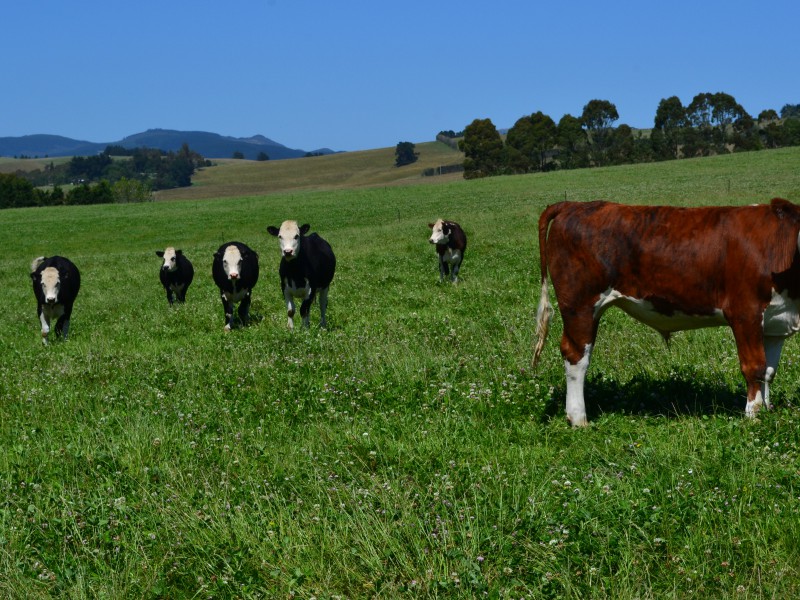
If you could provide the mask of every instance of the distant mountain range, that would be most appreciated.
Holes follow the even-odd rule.
[[[140,147],[154,148],[166,151],[178,151],[185,142],[194,151],[206,158],[232,158],[235,152],[239,152],[247,159],[256,160],[262,151],[272,160],[303,157],[309,153],[316,154],[332,154],[333,150],[326,148],[309,151],[289,148],[262,135],[256,135],[246,138],[238,138],[200,131],[181,131],[161,129],[151,129],[144,132],[128,136],[121,140],[99,143],[77,140],[60,136],[41,134],[16,137],[0,137],[0,156],[13,157],[34,157],[89,156],[101,153],[110,145],[119,146],[130,149]]]

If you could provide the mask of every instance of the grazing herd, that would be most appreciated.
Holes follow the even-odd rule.
[[[278,238],[281,254],[279,269],[281,291],[286,302],[289,330],[294,328],[295,300],[301,301],[300,312],[305,328],[310,326],[310,308],[318,294],[320,310],[320,327],[327,327],[326,315],[329,289],[334,276],[336,259],[330,244],[315,232],[308,236],[309,224],[298,225],[296,221],[286,220],[279,227],[269,226],[267,232]],[[37,313],[41,322],[43,343],[47,345],[51,319],[56,319],[56,334],[66,340],[73,306],[80,287],[80,275],[76,266],[63,256],[35,258],[31,266],[31,276],[37,303]],[[248,325],[252,291],[259,279],[259,265],[258,254],[244,243],[232,241],[221,245],[212,258],[212,277],[219,290],[225,318],[224,331],[230,331],[234,324],[234,306],[238,304],[238,315],[242,325]],[[159,277],[169,304],[185,302],[187,292],[194,278],[194,266],[180,249],[171,246],[155,252],[162,261]],[[439,220],[436,225],[444,223],[450,228],[454,227],[460,234],[451,237],[458,240],[458,265],[460,266],[467,240],[459,226],[452,222]],[[448,245],[448,234],[439,237],[435,243]],[[456,282],[457,266],[452,280]]]
[[[584,396],[584,385],[602,314],[613,305],[662,334],[666,341],[675,331],[727,325],[732,329],[747,390],[746,415],[755,416],[762,406],[769,408],[769,387],[775,375],[784,341],[800,330],[800,206],[776,197],[768,205],[688,208],[622,205],[608,202],[561,202],[547,207],[539,219],[541,294],[537,314],[537,340],[532,354],[534,367],[542,352],[553,311],[547,291],[551,280],[564,326],[560,346],[566,373],[566,417],[574,427],[588,425]],[[300,301],[300,316],[308,328],[310,307],[319,295],[320,326],[325,328],[329,289],[337,262],[330,245],[316,233],[306,235],[311,227],[287,219],[280,227],[268,226],[268,233],[278,238],[281,254],[279,269],[281,290],[286,304],[289,330],[294,329],[295,301]],[[30,270],[44,344],[48,342],[51,320],[56,319],[56,334],[67,338],[73,305],[80,288],[80,274],[74,264],[64,257],[35,258]],[[212,276],[220,291],[225,317],[225,330],[232,329],[235,303],[243,326],[247,324],[252,291],[259,278],[258,254],[241,242],[227,242],[213,256]],[[440,219],[429,225],[439,261],[440,281],[457,282],[467,243],[466,235],[457,223]],[[169,303],[184,302],[193,277],[193,266],[180,250],[171,247],[155,253],[164,260],[159,275]]]

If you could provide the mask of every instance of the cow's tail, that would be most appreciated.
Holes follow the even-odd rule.
[[[559,205],[554,205],[546,208],[540,217],[538,229],[540,257],[541,285],[541,292],[536,317],[536,337],[531,364],[532,368],[536,367],[548,335],[549,327],[553,312],[553,308],[549,300],[546,244],[548,229],[551,222],[557,215]]]
[[[32,261],[30,269],[31,269],[31,273],[34,273],[42,263],[46,260],[46,256],[41,256],[36,258]]]

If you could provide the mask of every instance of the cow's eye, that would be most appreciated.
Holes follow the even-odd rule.
[[[297,234],[294,236],[294,240],[295,238],[296,240],[299,239],[300,235],[299,237],[299,234]]]

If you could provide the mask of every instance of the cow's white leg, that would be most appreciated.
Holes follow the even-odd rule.
[[[287,308],[287,321],[289,329],[293,331],[294,323],[293,319],[295,312],[295,307],[294,300],[293,296],[287,287],[284,291],[284,295]]]
[[[46,315],[43,309],[39,314],[41,325],[41,333],[43,344],[48,344],[48,335],[50,331],[49,319]]]
[[[565,360],[566,381],[567,388],[566,393],[566,417],[573,427],[582,426],[586,426],[588,423],[586,414],[584,394],[584,387],[586,375],[589,367],[592,349],[592,344],[586,344],[583,357],[576,363],[572,364],[567,360]]]
[[[761,385],[764,406],[768,409],[772,408],[769,398],[769,385],[773,379],[777,370],[783,345],[785,341],[786,337],[770,336],[764,336],[764,344],[767,368],[765,378]],[[748,416],[754,416],[754,412],[747,411]],[[748,403],[748,409],[751,408]]]
[[[328,301],[328,292],[330,288],[326,287],[319,290],[319,303],[321,316],[320,321],[320,327],[327,328],[326,313]]]

